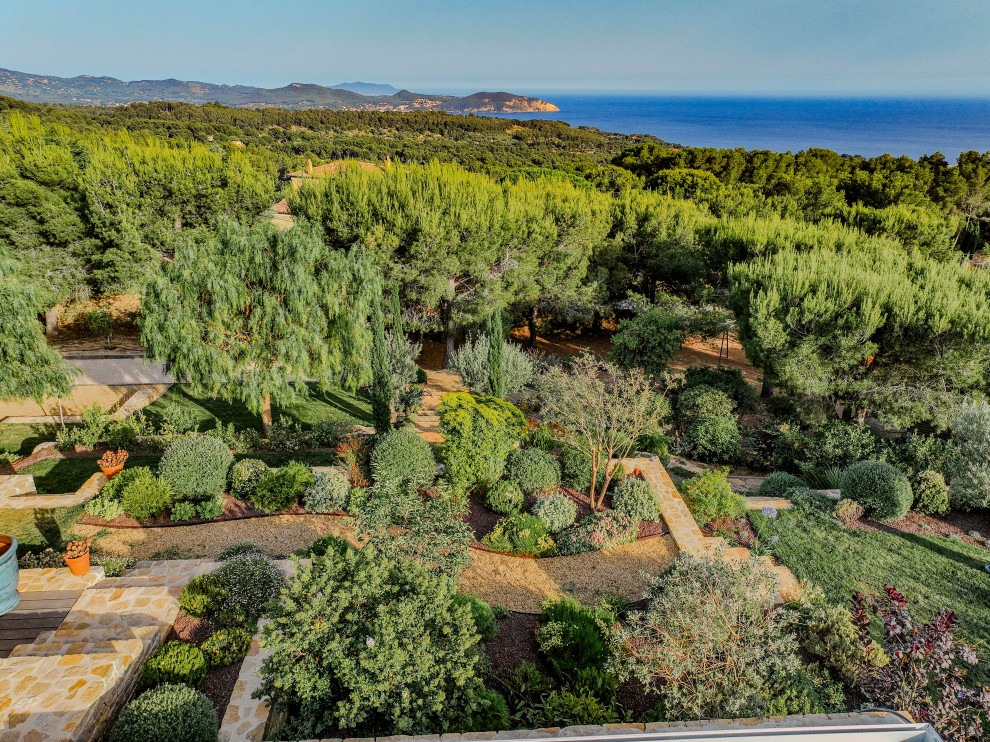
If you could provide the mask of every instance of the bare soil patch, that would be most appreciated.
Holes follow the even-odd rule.
[[[861,519],[852,523],[848,527],[866,531],[896,533],[909,533],[929,536],[956,537],[968,544],[990,549],[990,514],[985,511],[968,513],[954,510],[942,517],[925,515],[911,511],[905,518],[897,521],[883,523],[865,519]],[[981,537],[977,538],[969,534],[976,531]]]

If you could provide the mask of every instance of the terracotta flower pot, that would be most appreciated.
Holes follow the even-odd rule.
[[[106,467],[100,464],[100,468],[103,474],[109,479],[123,470],[125,463],[123,462],[115,466],[110,467]]]
[[[87,552],[81,556],[73,558],[63,556],[63,559],[73,575],[78,576],[85,576],[90,570],[90,554]]]

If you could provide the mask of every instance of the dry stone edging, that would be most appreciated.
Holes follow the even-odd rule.
[[[0,509],[42,509],[74,506],[85,503],[97,495],[107,482],[107,478],[100,472],[91,475],[77,491],[73,493],[50,495],[37,495],[33,475],[0,475]]]

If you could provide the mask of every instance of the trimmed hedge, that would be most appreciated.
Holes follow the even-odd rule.
[[[653,487],[646,481],[633,476],[623,479],[617,487],[612,497],[612,504],[615,509],[628,515],[637,521],[657,521],[660,516],[660,502],[659,495]]]
[[[910,483],[906,476],[894,466],[885,462],[861,461],[850,466],[843,472],[840,482],[841,496],[854,500],[860,504],[869,518],[879,521],[896,521],[906,516],[914,499]]]
[[[216,742],[219,730],[218,717],[211,701],[203,694],[185,685],[163,685],[147,691],[124,707],[112,731],[109,742]]]
[[[399,485],[408,484],[417,488],[427,487],[435,479],[436,463],[433,453],[428,443],[421,437],[411,430],[404,429],[391,432],[378,439],[370,458],[372,475],[375,481],[392,481]]]
[[[179,439],[166,450],[159,463],[158,476],[170,484],[177,499],[204,501],[223,493],[227,487],[228,474],[234,462],[234,456],[223,442],[211,436],[198,436]]]
[[[509,453],[506,461],[505,478],[516,483],[525,495],[534,495],[549,492],[556,489],[560,485],[561,473],[560,465],[550,454],[538,448],[515,449]]]
[[[203,651],[195,645],[178,641],[170,641],[159,648],[147,661],[143,667],[141,677],[143,687],[148,688],[166,684],[185,684],[193,688],[200,688],[209,668]]]

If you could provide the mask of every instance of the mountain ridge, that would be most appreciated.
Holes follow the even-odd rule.
[[[140,102],[163,101],[200,104],[218,102],[232,107],[388,111],[438,110],[453,113],[499,113],[554,112],[559,110],[556,106],[540,99],[503,92],[481,92],[466,96],[430,95],[401,90],[388,94],[363,94],[344,87],[328,87],[312,83],[291,83],[280,88],[264,88],[242,85],[228,85],[175,79],[123,81],[109,76],[80,75],[71,78],[20,72],[0,67],[0,94],[32,102],[71,105],[114,106]],[[351,87],[366,86],[369,91],[383,89],[396,90],[391,86],[368,83],[340,83]]]

